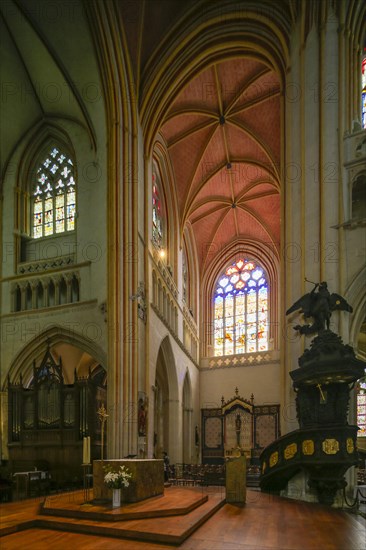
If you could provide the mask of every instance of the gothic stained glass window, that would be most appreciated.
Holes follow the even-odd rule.
[[[152,238],[154,243],[158,248],[162,248],[163,244],[163,235],[162,212],[162,205],[160,197],[159,184],[157,174],[155,170],[152,177],[153,181],[152,192]]]
[[[241,259],[228,267],[218,280],[214,296],[214,352],[216,356],[264,351],[268,349],[269,333],[268,334],[269,316],[268,306],[269,300],[267,279],[264,269],[254,262]]]
[[[57,147],[52,147],[48,153],[37,167],[36,172],[36,181],[33,188],[33,238],[38,238],[74,230],[75,226],[76,199],[75,186],[76,186],[73,161]]]
[[[182,259],[182,275],[183,299],[186,304],[188,295],[187,290],[188,279],[187,262],[185,248],[183,248]]]
[[[358,383],[357,402],[357,424],[359,428],[358,437],[366,437],[366,379]]]

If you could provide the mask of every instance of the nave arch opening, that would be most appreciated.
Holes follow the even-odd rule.
[[[103,406],[107,409],[107,373],[100,361],[81,348],[65,341],[52,344],[50,340],[44,340],[37,350],[30,354],[22,369],[18,369],[13,365],[14,376],[9,375],[7,383],[8,397],[8,458],[10,471],[24,471],[36,469],[43,472],[50,488],[78,487],[82,485],[83,475],[83,439],[90,436],[91,444],[91,460],[101,459],[101,426],[98,411]]]

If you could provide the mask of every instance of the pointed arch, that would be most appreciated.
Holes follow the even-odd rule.
[[[182,254],[185,254],[186,262],[186,288],[185,295],[186,293],[185,303],[192,317],[197,321],[198,317],[198,290],[199,286],[198,273],[198,262],[196,244],[192,228],[190,222],[186,222],[184,229],[182,243],[183,241]],[[183,285],[185,274],[182,273]]]
[[[362,325],[366,316],[366,295],[364,286],[364,282],[366,277],[366,267],[363,267],[355,277],[346,290],[344,297],[353,308],[353,313],[350,319],[349,318],[350,324],[349,336],[351,344],[357,348],[358,335],[359,335]]]
[[[54,325],[45,330],[23,347],[14,358],[9,369],[8,374],[10,380],[17,380],[22,374],[24,381],[32,375],[32,366],[33,360],[44,355],[46,349],[60,343],[68,343],[84,351],[94,358],[102,365],[106,368],[107,362],[107,358],[105,353],[99,345],[94,341],[74,331],[59,325]],[[5,380],[2,386],[3,392],[6,388],[7,380]]]
[[[277,248],[269,243],[264,243],[245,240],[247,239],[237,239],[236,241],[221,251],[219,257],[214,255],[207,264],[207,268],[202,281],[201,304],[201,309],[204,323],[209,326],[213,327],[214,316],[213,315],[212,299],[204,300],[203,296],[213,297],[215,286],[219,276],[224,270],[229,265],[237,260],[244,254],[247,259],[251,259],[257,262],[263,267],[267,275],[269,290],[269,309],[270,313],[269,322],[269,348],[277,349],[279,344],[278,324],[280,299],[279,292],[279,258]],[[214,336],[209,333],[207,341],[201,351],[202,355],[209,356],[213,354],[213,340],[209,339]]]
[[[72,165],[67,169],[72,168],[72,176],[74,181],[77,181],[77,173],[75,149],[68,135],[59,125],[47,122],[38,127],[36,132],[33,128],[24,139],[23,151],[19,160],[15,184],[16,202],[15,207],[16,213],[14,221],[14,230],[23,235],[27,235],[33,237],[33,201],[40,198],[41,192],[34,196],[37,188],[37,181],[41,178],[41,173],[37,173],[43,165],[49,153],[54,150],[61,153],[66,157],[57,163],[57,158],[61,159],[61,155],[56,155],[56,160],[57,170],[61,169],[61,165],[70,158]],[[55,189],[52,189],[52,195],[57,193]],[[52,217],[52,230],[54,224]],[[51,173],[53,180],[55,175]],[[39,181],[38,187],[42,187]],[[42,214],[44,210],[44,205],[43,203]],[[52,170],[53,162],[50,166]],[[63,180],[65,178],[61,177],[59,179]]]
[[[178,419],[180,415],[178,408],[179,398],[177,374],[174,355],[169,336],[167,336],[162,340],[157,353],[155,367],[154,400],[154,455],[158,458],[162,457],[162,453],[166,451],[173,456],[178,445],[180,434],[176,428]]]
[[[152,156],[153,168],[153,176],[156,169],[160,176],[160,192],[163,198],[164,218],[163,223],[165,223],[165,240],[164,245],[166,248],[166,263],[172,267],[173,276],[176,280],[177,274],[177,259],[176,250],[178,249],[179,221],[178,208],[176,198],[176,194],[174,190],[176,184],[173,170],[165,141],[159,133],[154,144]]]

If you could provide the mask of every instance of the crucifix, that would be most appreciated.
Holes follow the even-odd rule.
[[[105,423],[107,419],[108,415],[104,406],[104,404],[102,404],[102,406],[98,409],[97,413],[99,417],[99,419],[101,423],[101,459],[103,462],[104,456],[103,458],[104,452],[104,431]]]

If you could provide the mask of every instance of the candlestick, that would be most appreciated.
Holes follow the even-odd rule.
[[[91,454],[91,443],[90,436],[87,436],[83,438],[83,464],[90,464]]]
[[[87,464],[90,464],[91,454],[91,443],[90,436],[88,436],[87,439]]]
[[[86,441],[86,437],[83,437],[83,461],[82,459],[83,464],[87,464],[87,456],[86,443],[87,445]]]

